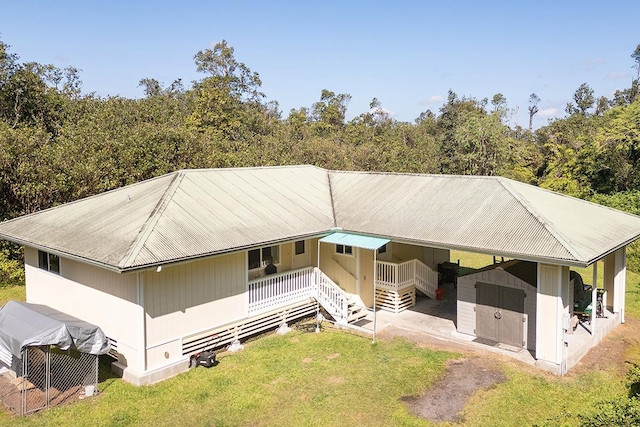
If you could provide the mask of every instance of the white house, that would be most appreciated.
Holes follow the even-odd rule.
[[[264,330],[273,329],[291,319],[314,314],[319,303],[337,322],[349,323],[359,318],[365,306],[400,311],[414,304],[416,290],[435,297],[438,264],[449,259],[449,249],[492,254],[533,263],[537,283],[528,283],[526,313],[532,324],[525,324],[523,348],[535,349],[537,361],[560,373],[566,360],[564,330],[572,305],[568,268],[587,266],[605,259],[605,282],[612,311],[624,322],[625,246],[640,237],[640,218],[625,213],[500,177],[483,177],[330,171],[311,166],[294,166],[180,171],[1,223],[0,237],[24,246],[28,302],[44,304],[101,327],[119,354],[115,366],[126,380],[139,384],[154,382],[186,369],[190,355],[205,348],[224,345]],[[484,297],[474,293],[458,298],[459,316],[469,316],[468,308]],[[266,275],[265,267],[273,262],[278,273]],[[474,334],[473,328],[461,320],[462,332]]]

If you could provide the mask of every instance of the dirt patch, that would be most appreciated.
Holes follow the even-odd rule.
[[[640,363],[640,320],[632,318],[627,318],[625,323],[619,326],[615,329],[596,346],[591,349],[566,376],[568,379],[592,370],[613,369],[617,370],[619,374],[624,374],[631,364],[636,364]]]
[[[489,388],[499,383],[505,382],[507,378],[496,366],[494,361],[484,358],[474,357],[450,361],[444,377],[441,379],[422,396],[412,396],[404,397],[403,400],[408,404],[410,411],[416,415],[435,422],[448,421],[460,421],[459,414],[471,396],[479,390]]]
[[[334,353],[326,356],[328,360],[331,360],[336,358],[340,356],[340,354],[338,353]]]
[[[345,382],[345,378],[343,377],[337,377],[333,376],[328,378],[327,379],[327,384],[336,385],[341,384]]]
[[[307,357],[303,359],[302,362],[305,363],[310,363],[314,360],[310,357]]]

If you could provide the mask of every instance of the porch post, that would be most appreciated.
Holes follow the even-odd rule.
[[[316,271],[314,271],[314,276],[316,291],[316,332],[320,332],[320,301],[319,303],[320,295],[320,276],[321,272],[320,267],[320,238],[317,244],[317,264]]]
[[[592,305],[591,324],[591,334],[594,335],[595,333],[595,322],[597,311],[597,277],[598,272],[597,265],[597,261],[593,263],[592,290],[592,302],[591,307]]]
[[[373,299],[374,297],[373,306],[374,317],[373,328],[373,336],[372,343],[376,343],[376,324],[377,320],[376,303],[376,294],[377,272],[377,251],[375,248],[373,251],[374,257],[374,261],[373,266],[374,270],[373,281]]]
[[[618,249],[615,253],[615,273],[614,282],[613,309],[614,313],[620,313],[620,319],[621,323],[625,323],[625,304],[626,282],[626,247]]]

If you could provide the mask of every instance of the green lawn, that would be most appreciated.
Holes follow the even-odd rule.
[[[0,306],[4,305],[7,301],[11,300],[24,301],[26,300],[26,291],[25,293],[26,288],[23,286],[14,286],[10,287],[0,287]]]
[[[198,368],[152,386],[134,387],[116,378],[105,376],[99,386],[101,392],[98,396],[67,407],[51,409],[22,419],[0,412],[0,425],[32,426],[125,426],[129,425],[252,426],[428,426],[432,424],[408,413],[401,396],[424,393],[443,372],[446,361],[461,355],[428,349],[400,340],[371,344],[370,339],[328,328],[319,334],[294,331],[284,336],[271,335],[247,343],[245,350],[238,353],[221,355],[219,366],[210,369]],[[614,367],[606,364],[598,371],[555,377],[514,361],[499,362],[509,381],[476,394],[464,410],[465,426],[576,425],[575,414],[590,414],[598,401],[626,395],[624,379]],[[640,318],[640,275],[629,272],[627,276],[627,317]],[[460,257],[463,266],[480,267],[492,262],[492,258]],[[0,301],[25,298],[22,289],[0,289]],[[640,345],[628,349],[628,360],[640,360]]]

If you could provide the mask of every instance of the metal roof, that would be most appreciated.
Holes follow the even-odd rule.
[[[640,217],[625,213],[500,177],[485,177],[330,171],[311,166],[183,170],[36,213],[0,223],[1,238],[120,271],[127,271],[306,237],[324,235],[339,226],[346,233],[355,233],[437,247],[467,250],[530,260],[579,265],[586,265],[640,237]]]
[[[346,231],[376,235],[443,248],[458,249],[507,256],[520,259],[561,263],[572,265],[586,265],[640,237],[640,217],[500,177],[460,176],[346,172],[330,172],[336,223]]]

